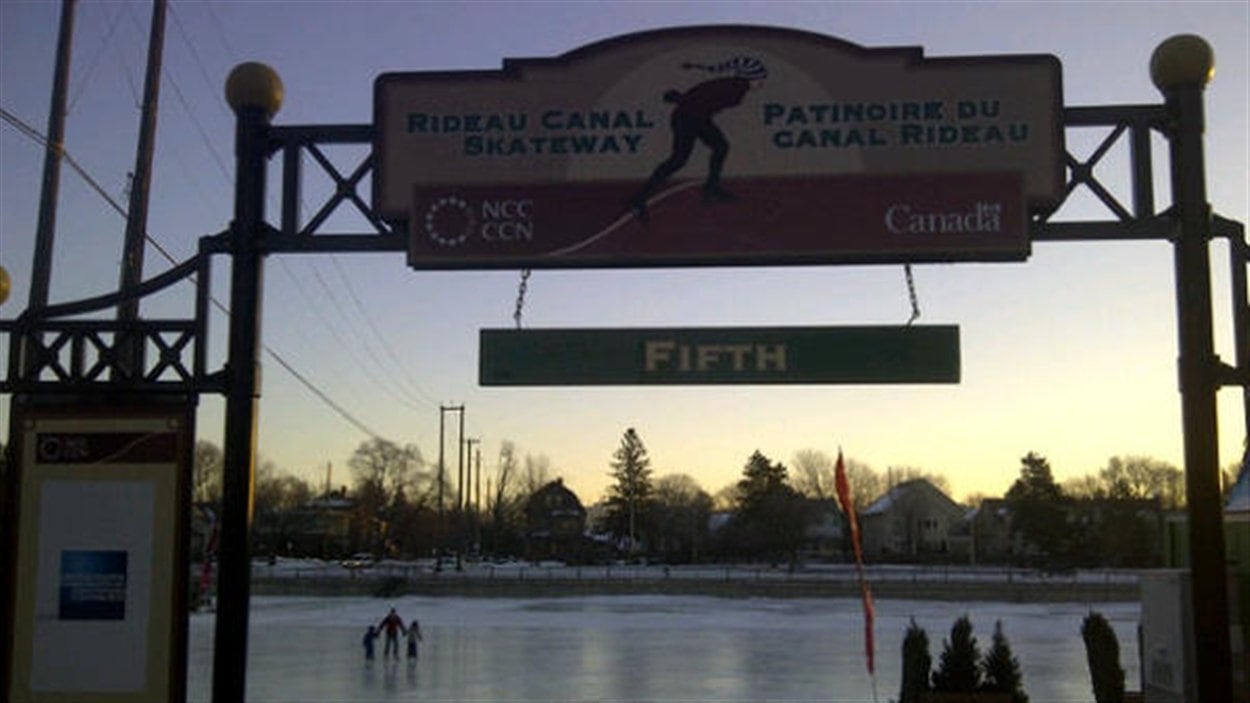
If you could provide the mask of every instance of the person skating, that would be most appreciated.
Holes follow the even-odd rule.
[[[407,630],[407,657],[410,663],[415,662],[418,657],[418,643],[423,639],[421,634],[418,620],[413,619]]]
[[[384,648],[384,658],[389,655],[398,660],[399,645],[398,642],[399,635],[407,632],[402,620],[392,607],[389,612],[379,625],[379,629],[385,633],[386,638]]]
[[[670,156],[655,168],[648,180],[627,202],[644,225],[648,220],[647,201],[669,177],[686,165],[698,140],[712,149],[702,195],[706,201],[731,201],[735,197],[720,186],[720,177],[729,149],[729,141],[712,119],[716,114],[740,104],[752,85],[765,79],[768,73],[762,62],[752,57],[739,56],[715,66],[687,63],[682,65],[682,69],[694,69],[729,75],[702,82],[684,92],[670,89],[663,96],[665,102],[675,104],[669,121],[673,137]]]
[[[365,658],[368,662],[374,660],[375,642],[379,635],[378,631],[371,623],[363,637],[362,642],[365,654]]]

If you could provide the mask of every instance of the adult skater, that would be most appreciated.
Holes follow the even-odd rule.
[[[407,630],[407,659],[414,664],[418,657],[418,643],[423,639],[421,634],[418,620],[413,619]]]
[[[374,654],[375,642],[379,635],[378,630],[370,623],[362,640],[366,660],[370,661],[374,660]]]
[[[397,614],[395,609],[391,608],[389,612],[379,625],[379,629],[385,633],[386,638],[384,648],[384,658],[389,655],[398,660],[399,652],[398,638],[401,633],[406,633],[406,629],[401,618]]]
[[[714,66],[686,63],[681,68],[688,70],[696,69],[712,73],[727,75],[702,82],[684,92],[670,89],[663,96],[664,101],[675,105],[670,120],[673,141],[669,157],[655,168],[647,182],[627,202],[644,225],[648,220],[647,202],[663,182],[687,163],[697,139],[712,149],[703,190],[703,199],[711,201],[731,201],[735,197],[720,186],[720,175],[729,150],[729,141],[712,119],[717,113],[740,104],[752,85],[767,78],[767,70],[761,61],[753,57],[739,56]]]

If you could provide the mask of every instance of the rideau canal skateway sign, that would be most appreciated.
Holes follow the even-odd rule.
[[[374,208],[385,220],[406,223],[410,232],[409,263],[416,268],[486,268],[1022,260],[1030,253],[1026,222],[1031,212],[1061,202],[1064,185],[1061,67],[1052,55],[926,58],[920,48],[865,49],[837,39],[788,29],[714,26],[661,30],[606,40],[551,59],[507,59],[500,70],[382,74],[375,83]]]

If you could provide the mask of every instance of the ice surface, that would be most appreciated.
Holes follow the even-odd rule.
[[[873,701],[873,685],[865,670],[862,618],[859,599],[734,599],[699,596],[597,596],[535,599],[427,597],[361,598],[253,597],[250,613],[248,701],[354,702],[359,701]],[[1091,607],[1082,603],[1023,604],[884,600],[877,602],[876,655],[878,701],[897,698],[902,638],[911,617],[927,630],[935,666],[954,619],[967,612],[983,651],[988,648],[996,619],[1001,621],[1022,669],[1031,703],[1093,701],[1079,626]],[[393,605],[406,620],[419,618],[425,639],[418,662],[364,661],[361,637],[368,624],[378,622]],[[210,701],[214,615],[198,613],[191,618],[189,676],[190,701]],[[1138,688],[1137,639],[1138,603],[1102,603],[1092,606],[1110,620],[1118,635],[1129,688]]]

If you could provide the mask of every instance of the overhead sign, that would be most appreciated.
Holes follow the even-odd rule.
[[[958,326],[854,326],[850,327],[817,327],[709,328],[480,330],[479,381],[484,386],[586,385],[817,384],[957,383],[961,375]]]
[[[390,73],[375,81],[374,208],[385,220],[406,221],[411,232],[409,264],[422,268],[545,267],[986,260],[1023,260],[1028,254],[1027,219],[1032,209],[1060,203],[1064,185],[1061,74],[1059,61],[1049,54],[926,59],[919,48],[866,49],[834,38],[786,29],[731,26],[660,30],[603,41],[552,59],[510,59],[497,71]]]
[[[7,560],[13,602],[6,606],[9,661],[4,662],[7,701],[171,701],[185,698],[187,476],[190,472],[194,412],[190,405],[134,407],[88,405],[19,407],[15,413],[17,467],[11,486],[16,488],[15,551]]]

